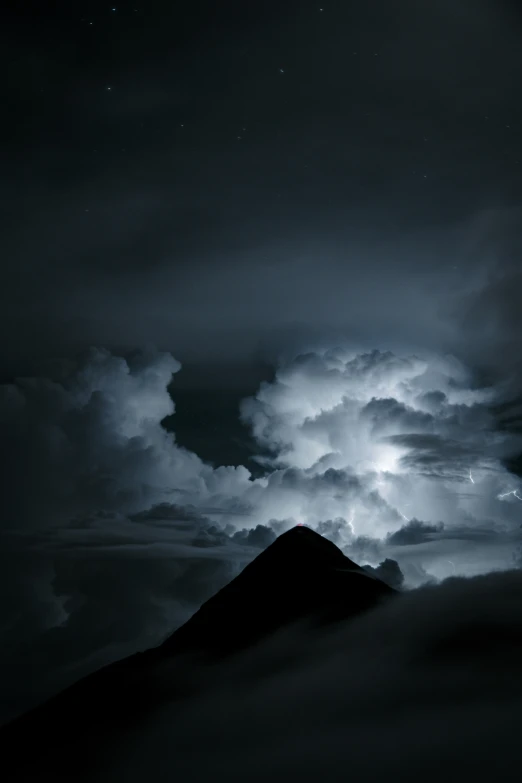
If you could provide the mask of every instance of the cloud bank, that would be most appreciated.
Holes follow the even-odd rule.
[[[182,705],[168,698],[169,686],[176,693],[177,669],[165,669],[159,674],[165,699],[147,725],[142,722],[126,740],[124,750],[96,780],[133,781],[149,776],[166,781],[175,768],[177,781],[205,780],[214,783],[242,781],[339,781],[348,774],[358,781],[393,780],[485,780],[499,776],[510,779],[519,762],[519,742],[516,727],[521,702],[520,649],[522,642],[522,572],[511,571],[466,579],[450,579],[439,585],[415,590],[317,640],[295,630],[285,633],[216,671],[211,685]]]
[[[478,386],[463,366],[450,357],[401,357],[389,352],[358,353],[341,348],[302,354],[278,368],[273,382],[263,384],[255,396],[242,402],[241,415],[256,439],[264,475],[255,479],[245,466],[211,466],[180,445],[161,422],[176,411],[167,387],[180,365],[171,355],[148,350],[124,357],[94,348],[75,360],[57,364],[47,377],[25,379],[0,387],[0,447],[5,467],[1,531],[2,627],[2,667],[6,680],[5,718],[29,703],[107,661],[158,643],[285,529],[303,522],[332,540],[357,561],[375,569],[394,584],[410,587],[456,574],[470,576],[519,564],[522,492],[519,479],[504,466],[521,448],[520,435],[498,427],[494,411],[502,393],[494,386]]]

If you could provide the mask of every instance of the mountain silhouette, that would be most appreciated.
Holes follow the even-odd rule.
[[[72,780],[80,779],[109,733],[122,736],[127,728],[162,701],[161,666],[189,658],[208,664],[238,653],[281,629],[295,623],[305,621],[314,628],[344,620],[368,610],[394,595],[396,591],[345,556],[336,545],[305,526],[297,526],[280,536],[234,579],[206,602],[190,619],[159,646],[109,665],[81,680],[0,730],[0,743],[14,755],[18,780],[31,780],[36,770]],[[183,687],[178,696],[183,697]]]
[[[369,609],[384,598],[395,592],[392,588],[346,557],[335,544],[305,526],[297,526],[282,535],[243,570],[241,574],[203,604],[199,610],[154,652],[159,656],[176,652],[201,651],[211,655],[220,655],[236,652],[284,626],[308,617],[315,623],[335,622]]]

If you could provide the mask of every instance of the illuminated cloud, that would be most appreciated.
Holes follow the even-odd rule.
[[[521,449],[517,436],[496,429],[492,409],[497,390],[476,388],[462,366],[450,358],[400,358],[389,352],[351,353],[342,349],[304,354],[280,367],[273,382],[263,384],[255,397],[243,401],[242,415],[258,442],[265,474],[255,479],[245,466],[211,466],[180,445],[161,423],[176,410],[167,386],[180,365],[172,356],[151,351],[123,358],[104,350],[90,350],[81,360],[56,367],[51,377],[26,379],[0,387],[0,447],[5,468],[1,541],[2,613],[12,643],[3,653],[4,666],[22,665],[27,650],[40,651],[41,670],[34,677],[57,685],[66,681],[62,668],[68,662],[68,677],[78,676],[105,661],[151,644],[180,624],[208,597],[284,530],[303,522],[340,546],[352,559],[375,568],[393,568],[389,578],[410,587],[455,574],[468,575],[505,569],[519,563],[521,482],[504,467],[507,457]]]
[[[313,526],[335,517],[347,520],[343,544],[351,547],[353,535],[380,539],[392,545],[394,536],[410,520],[422,520],[426,526],[437,526],[437,540],[459,536],[470,539],[465,533],[478,527],[515,537],[519,522],[518,512],[500,501],[516,497],[517,479],[506,471],[503,458],[519,448],[520,440],[506,433],[498,432],[491,408],[496,396],[495,388],[476,388],[464,367],[452,358],[400,358],[389,352],[351,353],[340,349],[300,356],[279,370],[273,384],[264,384],[255,398],[243,402],[242,414],[262,446],[274,455],[265,493],[269,503],[276,495],[286,501],[285,511]],[[456,564],[465,571],[488,569],[486,551],[474,552],[474,562]],[[499,567],[500,550],[496,551],[494,567]],[[440,575],[445,575],[447,566],[440,564]]]

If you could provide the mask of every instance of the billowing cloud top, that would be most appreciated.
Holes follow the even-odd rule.
[[[51,688],[103,662],[159,641],[280,533],[300,521],[333,540],[351,557],[390,575],[395,584],[415,585],[454,574],[469,575],[512,567],[519,555],[522,493],[518,479],[504,468],[505,459],[521,449],[517,437],[496,429],[492,408],[497,399],[496,388],[477,388],[463,367],[450,357],[400,357],[388,352],[353,353],[340,349],[302,354],[279,368],[272,383],[263,384],[254,398],[243,401],[241,415],[257,440],[265,474],[255,479],[244,465],[212,467],[179,445],[161,421],[176,410],[167,386],[180,365],[172,356],[149,351],[122,358],[103,350],[91,350],[82,359],[57,367],[50,378],[23,379],[0,388],[0,423],[4,470],[1,571],[9,601],[4,604],[4,669],[9,675],[13,711],[31,649],[40,653],[30,691],[45,677]]]

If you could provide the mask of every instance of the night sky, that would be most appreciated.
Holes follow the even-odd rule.
[[[417,617],[416,588],[426,584],[448,591],[447,576],[502,578],[522,565],[522,20],[519,4],[505,0],[366,0],[302,0],[73,3],[16,2],[3,16],[0,39],[7,93],[3,126],[0,300],[0,458],[5,466],[0,556],[1,592],[0,669],[5,694],[0,720],[6,720],[90,670],[162,640],[280,533],[301,521],[329,538],[355,560],[376,567],[387,557],[398,562]]]
[[[522,18],[514,2],[332,2],[268,2],[111,4],[19,3],[2,26],[2,51],[8,62],[9,92],[2,182],[4,195],[2,314],[5,320],[0,348],[3,361],[19,373],[23,361],[81,345],[132,346],[150,341],[185,362],[217,364],[273,359],[282,349],[303,350],[311,343],[354,338],[378,347],[393,340],[403,348],[456,348],[462,325],[451,318],[461,296],[486,264],[509,263],[522,197],[520,72]]]

